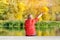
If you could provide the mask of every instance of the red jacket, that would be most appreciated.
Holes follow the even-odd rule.
[[[25,22],[25,29],[26,35],[30,35],[28,36],[32,35],[35,35],[36,34],[35,25],[35,24],[38,20],[38,18],[34,18],[36,19],[27,19]]]

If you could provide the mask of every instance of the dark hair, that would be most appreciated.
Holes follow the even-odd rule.
[[[28,19],[30,19],[30,15],[32,14],[28,14]]]
[[[31,14],[28,14],[29,17]]]

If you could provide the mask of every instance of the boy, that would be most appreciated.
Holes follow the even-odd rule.
[[[31,14],[29,14],[27,20],[25,22],[25,28],[26,36],[36,36],[35,24],[42,15],[42,12],[39,16],[34,19],[33,18]]]

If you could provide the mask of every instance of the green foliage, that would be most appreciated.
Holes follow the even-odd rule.
[[[12,30],[24,30],[24,22],[20,21],[5,21],[1,23],[0,22],[0,26],[2,26],[4,28]],[[37,22],[36,25],[36,29],[39,30],[44,31],[48,29],[49,30],[51,30],[55,28],[60,28],[60,23],[58,22]]]
[[[0,22],[0,27],[3,31],[5,28],[8,32],[8,30],[11,31],[18,31],[22,32],[20,31],[24,32],[24,22],[22,21],[2,21],[4,22]],[[57,21],[53,22],[49,21],[51,22],[38,22],[34,25],[36,25],[36,31],[42,31],[44,35],[44,32],[48,32],[47,31],[50,33],[53,31],[56,31],[57,29],[58,28],[59,30],[60,26],[60,22]],[[51,35],[52,35],[52,34],[51,33]],[[56,29],[56,30],[55,30],[55,29]]]

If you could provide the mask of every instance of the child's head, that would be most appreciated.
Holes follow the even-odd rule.
[[[28,19],[33,19],[33,18],[32,14],[28,14]]]

